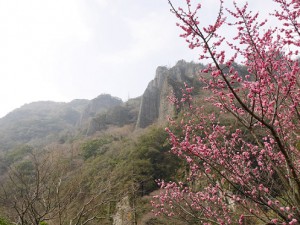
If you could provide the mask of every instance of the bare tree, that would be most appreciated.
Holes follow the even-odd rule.
[[[58,224],[81,225],[88,224],[95,220],[104,219],[102,207],[109,202],[108,186],[103,182],[99,181],[97,186],[91,190],[86,186],[79,172],[69,171],[66,163],[62,163],[55,156],[55,160],[51,155],[41,154],[31,154],[27,159],[10,167],[4,181],[1,185],[0,196],[0,205],[8,213],[11,220],[18,224],[22,225],[33,224],[38,225],[42,222],[46,222],[50,224]]]

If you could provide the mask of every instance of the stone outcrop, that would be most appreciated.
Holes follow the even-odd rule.
[[[134,218],[132,206],[131,208],[129,198],[130,197],[126,196],[121,201],[117,203],[116,208],[116,212],[114,216],[113,217],[113,225],[132,225],[133,223]]]
[[[196,79],[199,69],[203,66],[198,64],[192,63],[188,63],[182,60],[181,59],[173,68],[161,67],[157,67],[155,78],[148,85],[142,97],[142,99],[138,118],[136,126],[138,128],[144,128],[154,123],[154,122],[163,123],[168,115],[174,115],[175,109],[173,105],[168,101],[168,96],[175,95],[175,97],[180,98],[181,93],[181,89],[184,85],[184,83],[192,84]]]

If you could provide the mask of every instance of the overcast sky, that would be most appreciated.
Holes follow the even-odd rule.
[[[142,95],[149,81],[154,78],[156,67],[161,65],[172,66],[180,59],[197,61],[198,56],[197,52],[188,49],[184,40],[178,37],[180,31],[175,25],[176,20],[169,10],[167,0],[0,0],[0,117],[26,103],[40,100],[69,101],[80,98],[91,99],[102,93],[108,93],[126,100],[128,96],[132,98]],[[213,18],[218,5],[216,0],[209,0],[207,13],[205,17],[208,21]],[[250,0],[258,10],[268,6],[269,1]]]

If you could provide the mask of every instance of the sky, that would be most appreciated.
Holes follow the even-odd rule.
[[[45,100],[68,102],[74,99],[92,99],[103,93],[107,93],[125,100],[142,95],[150,80],[154,79],[156,67],[161,66],[173,67],[180,59],[198,62],[198,52],[190,50],[183,39],[178,36],[181,32],[175,24],[176,19],[170,10],[166,0],[0,0],[0,118],[14,109],[31,102]],[[205,19],[209,21],[215,18],[215,13],[218,8],[218,0],[207,0]],[[251,0],[255,9],[269,8],[270,1]],[[176,4],[181,4],[182,0],[175,0]]]

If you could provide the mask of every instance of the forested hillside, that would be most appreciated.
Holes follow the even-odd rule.
[[[169,103],[168,97],[176,95],[180,97],[184,82],[201,87],[196,75],[201,65],[180,61],[172,68],[161,67],[157,69],[155,79],[151,81],[144,93],[141,97],[124,102],[118,98],[103,94],[92,100],[75,100],[68,103],[44,102],[38,102],[27,104],[15,110],[0,120],[0,141],[1,145],[0,158],[0,177],[1,181],[0,202],[0,216],[13,223],[19,221],[19,224],[125,224],[137,223],[146,224],[150,221],[159,221],[148,211],[151,211],[149,195],[158,189],[156,179],[166,179],[170,180],[186,176],[185,166],[173,155],[169,153],[170,147],[164,127],[167,123],[167,116],[173,116],[180,117],[180,110]]]

